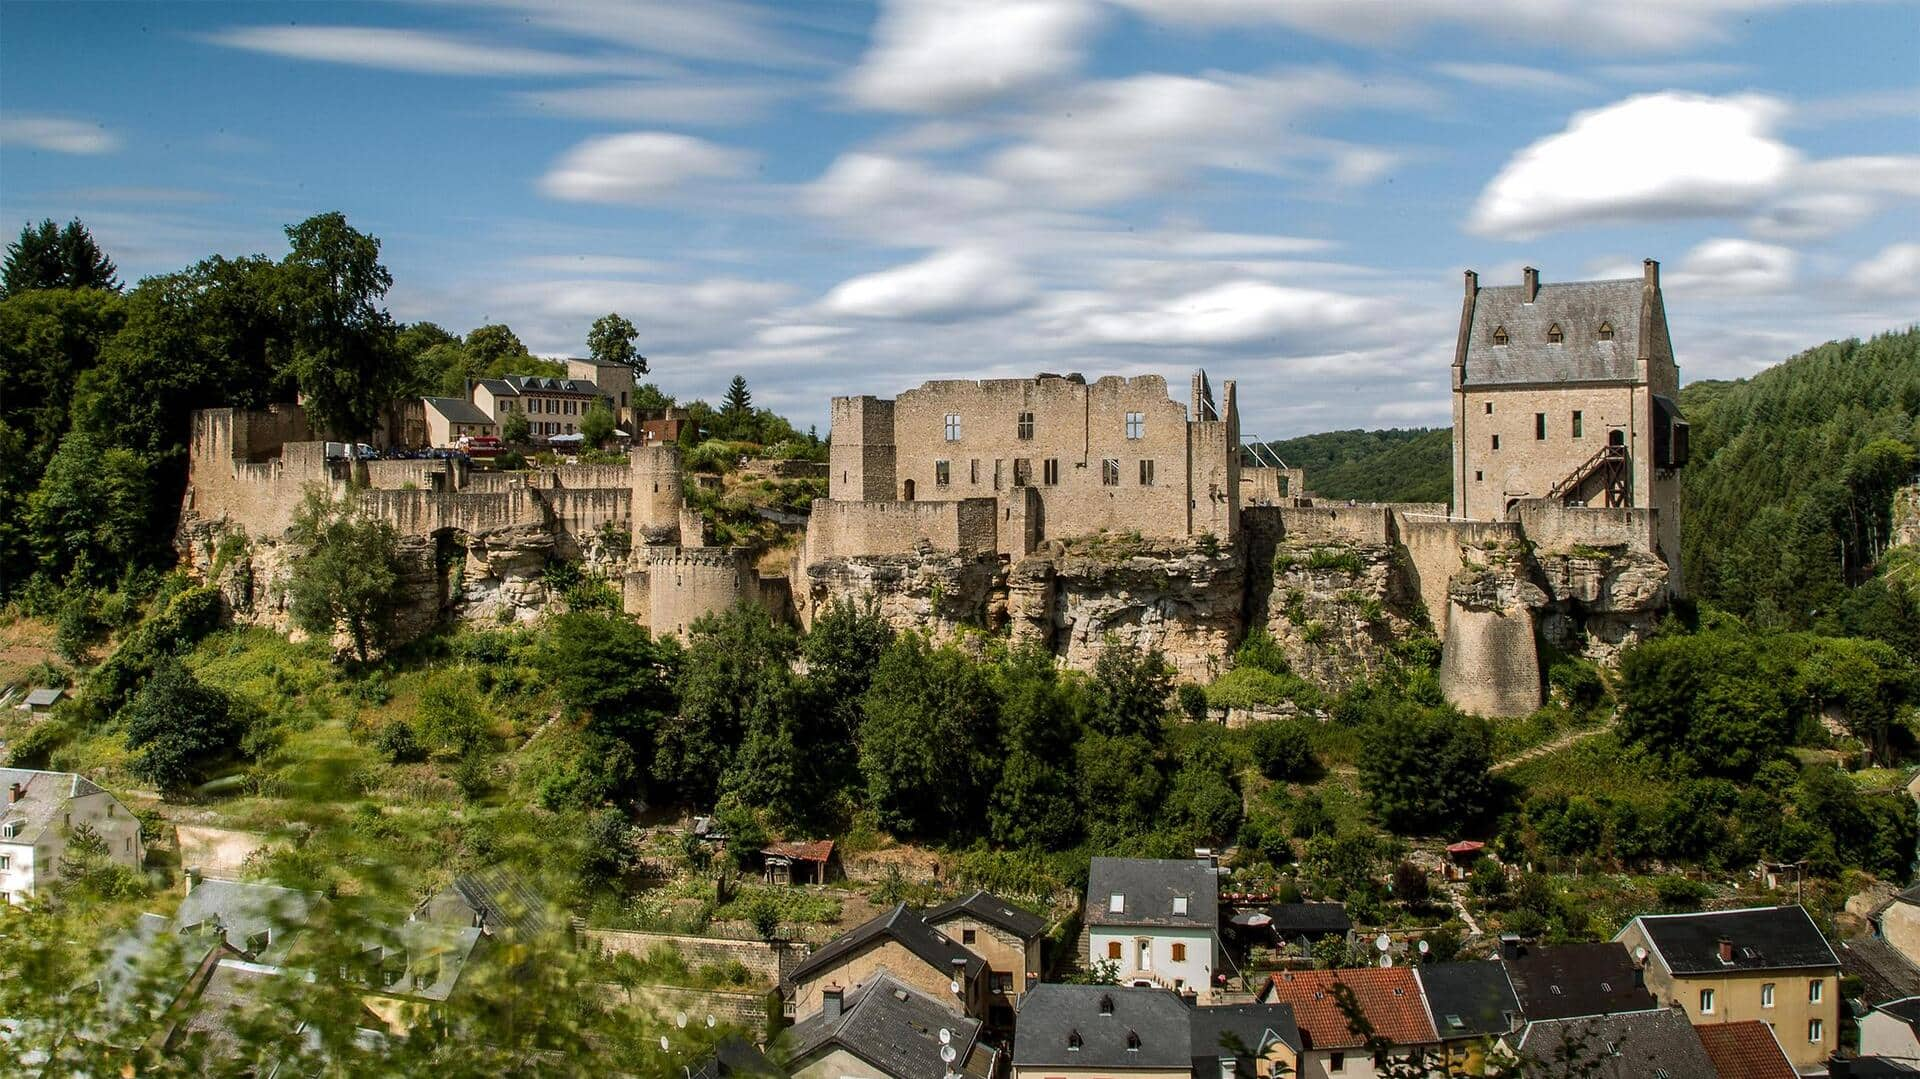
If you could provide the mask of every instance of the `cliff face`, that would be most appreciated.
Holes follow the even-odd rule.
[[[808,566],[803,588],[795,588],[795,602],[806,625],[838,600],[873,603],[876,614],[897,631],[925,633],[938,642],[952,639],[966,628],[993,629],[1004,621],[1004,600],[996,606],[994,601],[1003,572],[992,559],[927,551],[918,554],[829,559]]]
[[[1271,579],[1260,591],[1259,612],[1250,620],[1265,626],[1295,673],[1323,688],[1336,689],[1378,670],[1393,654],[1395,643],[1426,632],[1426,619],[1398,548],[1382,544],[1330,544],[1280,542],[1265,563]]]
[[[1616,663],[1622,650],[1647,636],[1669,607],[1670,572],[1664,560],[1620,547],[1534,553],[1546,598],[1540,614],[1540,634],[1543,640],[1565,653],[1582,656],[1605,666]]]

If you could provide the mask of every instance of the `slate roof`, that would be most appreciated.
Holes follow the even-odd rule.
[[[841,1015],[830,1019],[823,1010],[792,1026],[790,1033],[790,1065],[798,1071],[802,1061],[838,1045],[894,1079],[942,1079],[948,1069],[940,1054],[939,1030],[948,1029],[956,1052],[955,1071],[986,1077],[991,1054],[974,1052],[981,1025],[978,1021],[953,1014],[940,1003],[883,972],[847,997]]]
[[[491,424],[495,420],[470,401],[458,398],[438,397],[423,397],[426,407],[433,409],[451,423],[480,424]]]
[[[562,393],[595,396],[606,396],[599,386],[588,380],[551,376],[509,375],[506,380],[516,392],[523,394],[531,392],[548,393]]]
[[[1696,1025],[1695,1030],[1720,1079],[1797,1079],[1797,1072],[1767,1023],[1755,1020]]]
[[[1920,1033],[1920,997],[1912,997],[1883,1003],[1875,1006],[1875,1010],[1882,1012],[1899,1020]]]
[[[1504,967],[1496,961],[1463,961],[1429,964],[1415,968],[1431,1017],[1441,1040],[1495,1037],[1510,1033],[1524,1022],[1522,1009]]]
[[[1862,987],[1859,999],[1868,1007],[1911,996],[1920,996],[1920,968],[1884,938],[1862,937],[1844,941],[1835,949],[1843,973],[1859,978]]]
[[[788,979],[796,984],[808,981],[815,975],[883,940],[891,939],[927,963],[950,977],[957,960],[961,960],[968,980],[978,977],[985,967],[985,961],[928,924],[921,916],[901,903],[826,944],[791,971]]]
[[[1542,281],[1533,303],[1525,302],[1523,285],[1481,287],[1475,297],[1464,375],[1466,385],[1550,383],[1636,379],[1643,279],[1625,279],[1560,283]],[[1557,323],[1563,332],[1561,344],[1548,342],[1549,327]],[[1598,331],[1603,321],[1610,324],[1614,334],[1608,342],[1599,339]],[[1494,330],[1505,329],[1509,344],[1493,345]]]
[[[1413,970],[1405,967],[1281,972],[1272,975],[1264,998],[1267,1002],[1291,1004],[1307,1050],[1361,1047],[1366,1041],[1350,1030],[1348,1017],[1339,1008],[1334,993],[1335,983],[1350,987],[1362,1014],[1372,1026],[1374,1034],[1397,1046],[1433,1044],[1440,1040],[1430,1019]]]
[[[1796,905],[1724,911],[1663,915],[1643,915],[1636,918],[1660,961],[1675,974],[1690,974],[1837,967],[1839,960],[1805,909]],[[1719,958],[1718,941],[1728,939],[1734,948],[1730,963]]]
[[[519,392],[518,388],[507,380],[496,378],[482,378],[475,381],[476,386],[484,387],[497,396],[517,396]]]
[[[1076,1069],[1187,1069],[1191,1067],[1192,1009],[1176,992],[1159,988],[1044,983],[1036,986],[1023,997],[1017,1017],[1013,1059],[1014,1067],[1072,1067]],[[1129,1048],[1129,1034],[1138,1036],[1138,1048]],[[1103,1011],[1103,1001],[1111,1001],[1111,1012]],[[1077,1034],[1080,1047],[1070,1048]]]
[[[1209,861],[1200,859],[1144,859],[1097,857],[1090,861],[1086,923],[1090,926],[1148,926],[1218,928],[1218,878]],[[1117,894],[1124,896],[1123,912],[1111,912],[1110,896]],[[1174,898],[1187,898],[1187,914],[1174,914]]]
[[[1241,1062],[1237,1072],[1244,1077],[1254,1075],[1258,1070],[1248,1065],[1276,1040],[1297,1053],[1302,1048],[1301,1037],[1291,1006],[1284,1004],[1228,1004],[1191,1008],[1190,1032],[1191,1064],[1193,1076],[1215,1077],[1220,1075],[1220,1060],[1224,1054]]]
[[[937,926],[958,915],[965,914],[987,924],[1000,928],[1027,942],[1044,934],[1047,923],[1044,919],[983,890],[977,890],[969,895],[941,904],[926,911],[924,917],[929,924]]]
[[[1516,1046],[1523,1058],[1529,1061],[1526,1073],[1529,1077],[1560,1077],[1587,1073],[1579,1070],[1598,1053],[1617,1052],[1602,1073],[1612,1079],[1709,1079],[1716,1075],[1713,1062],[1696,1032],[1679,1010],[1663,1009],[1603,1016],[1541,1021],[1530,1024]],[[1564,1059],[1569,1046],[1580,1046],[1586,1054],[1576,1066]]]
[[[209,879],[204,879],[194,885],[177,910],[173,924],[182,935],[201,929],[218,931],[229,947],[267,963],[286,956],[291,937],[307,925],[313,914],[326,900],[318,894],[266,884]],[[261,932],[270,934],[266,947],[255,953],[248,940]]]
[[[405,965],[393,968],[399,980],[375,987],[381,994],[442,1002],[451,997],[467,965],[473,958],[483,934],[482,929],[420,921],[405,921],[394,927],[394,938],[389,941],[368,941],[369,946],[383,950],[383,968],[389,960]]]
[[[1273,903],[1267,909],[1273,931],[1285,940],[1303,936],[1315,938],[1330,935],[1343,936],[1351,930],[1351,922],[1342,903],[1334,902]]]
[[[103,792],[101,788],[76,773],[9,768],[0,768],[0,825],[18,822],[16,834],[10,839],[0,841],[31,845],[39,839],[45,828],[72,798]],[[18,801],[8,803],[14,784],[21,785],[22,795]]]
[[[49,707],[58,702],[65,693],[65,689],[61,687],[35,687],[29,691],[24,702],[31,707]]]
[[[737,1035],[728,1035],[720,1040],[709,1054],[687,1073],[687,1079],[726,1079],[733,1076],[752,1076],[783,1077],[787,1074],[782,1071],[758,1048]]]
[[[1617,941],[1543,946],[1521,945],[1514,954],[1504,955],[1501,960],[1526,1019],[1536,1021],[1649,1010],[1658,1006],[1657,1001],[1638,979],[1630,953]]]
[[[1849,1079],[1902,1079],[1907,1076],[1920,1075],[1920,1069],[1891,1058],[1875,1057],[1857,1057],[1842,1061],[1836,1061],[1831,1074],[1837,1078],[1843,1076]]]
[[[543,896],[529,884],[522,875],[503,865],[495,865],[474,873],[461,875],[454,880],[453,887],[481,919],[482,927],[490,936],[511,929],[524,937],[538,936],[547,929],[547,905]]]

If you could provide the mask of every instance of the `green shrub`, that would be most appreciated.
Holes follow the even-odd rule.
[[[1311,570],[1336,570],[1351,576],[1361,576],[1365,570],[1365,565],[1359,554],[1351,549],[1317,547],[1308,552],[1307,567]]]
[[[420,760],[425,756],[409,723],[403,720],[396,720],[381,727],[374,737],[373,746],[377,753],[390,763],[402,763]]]
[[[34,725],[23,735],[13,741],[9,754],[9,766],[17,768],[42,769],[47,767],[52,753],[68,741],[71,731],[63,724],[53,720],[47,720]]]
[[[1291,701],[1303,707],[1317,707],[1323,699],[1318,689],[1297,676],[1277,674],[1257,667],[1240,667],[1227,672],[1206,688],[1207,700],[1212,707],[1253,709],[1270,708]]]
[[[1247,742],[1256,766],[1265,777],[1277,781],[1309,779],[1318,772],[1318,766],[1312,750],[1311,735],[1302,721],[1274,721],[1253,724],[1247,731]]]
[[[1180,685],[1177,691],[1178,700],[1181,711],[1191,722],[1205,722],[1209,718],[1207,693],[1203,688],[1197,685],[1189,683]]]
[[[1253,668],[1277,675],[1287,675],[1292,672],[1284,651],[1263,626],[1255,626],[1247,635],[1234,655],[1234,667],[1239,668]]]
[[[436,672],[423,691],[415,717],[415,730],[420,741],[430,752],[447,757],[464,757],[481,746],[487,739],[485,704],[474,689],[469,678],[458,672]]]

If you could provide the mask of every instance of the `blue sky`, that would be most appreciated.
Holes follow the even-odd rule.
[[[713,398],[735,372],[747,375],[759,402],[823,426],[830,395],[894,392],[928,378],[1159,371],[1178,381],[1195,365],[1240,382],[1246,432],[1278,437],[1340,427],[1442,424],[1462,268],[1505,284],[1531,263],[1550,281],[1637,273],[1641,257],[1660,258],[1683,378],[1735,377],[1826,339],[1907,325],[1920,310],[1920,5],[1773,0],[888,0],[882,4],[487,0],[473,4],[7,4],[0,11],[0,227],[79,215],[132,279],[221,253],[283,252],[282,226],[333,208],[383,240],[396,318],[433,320],[456,332],[503,320],[540,354],[582,354],[588,325],[609,310],[631,317],[667,391]]]

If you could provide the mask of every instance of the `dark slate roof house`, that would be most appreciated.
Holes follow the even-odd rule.
[[[1611,942],[1542,946],[1504,941],[1501,960],[1526,1019],[1536,1021],[1650,1010],[1658,1006],[1624,945]]]
[[[1839,960],[1808,913],[1798,905],[1737,910],[1640,916],[1633,921],[1640,926],[1662,966],[1677,975],[1839,967]]]
[[[832,967],[880,939],[891,939],[922,960],[944,972],[962,966],[968,979],[978,977],[985,968],[984,960],[934,928],[921,916],[902,903],[850,930],[813,953],[790,972],[789,980],[796,984],[807,981],[814,974]]]
[[[528,938],[543,934],[549,927],[547,901],[520,873],[503,865],[496,865],[475,872],[458,876],[450,886],[427,901],[414,915],[421,920],[467,924],[481,929],[490,937],[510,931]]]
[[[787,1075],[758,1048],[737,1035],[728,1035],[717,1043],[706,1057],[687,1071],[685,1079],[729,1079],[736,1076],[759,1076],[779,1079]]]
[[[1260,1073],[1256,1061],[1266,1056],[1276,1043],[1285,1046],[1290,1056],[1296,1056],[1303,1048],[1301,1034],[1295,1021],[1292,1006],[1284,1004],[1224,1004],[1191,1008],[1190,1037],[1193,1076],[1197,1079],[1223,1079],[1230,1074],[1238,1079],[1254,1079]]]
[[[1090,861],[1086,923],[1090,926],[1150,926],[1218,928],[1218,877],[1210,861],[1199,859],[1144,859],[1097,857]]]
[[[1423,965],[1414,969],[1439,1037],[1444,1041],[1497,1037],[1511,1033],[1524,1024],[1523,1012],[1505,968],[1497,961],[1462,961]]]
[[[423,403],[440,414],[448,423],[487,425],[494,424],[494,419],[470,401],[459,398],[435,397],[424,397]]]
[[[883,972],[847,996],[843,1007],[829,1007],[795,1024],[789,1032],[789,1067],[796,1072],[839,1049],[849,1053],[891,1079],[943,1079],[950,1071],[977,1079],[986,1079],[993,1074],[996,1051],[979,1041],[980,1022],[953,1014],[941,1004]],[[942,1058],[943,1043],[952,1045],[955,1058],[951,1068]],[[947,1043],[941,1040],[940,1031],[948,1032]]]
[[[1034,987],[1023,1000],[1019,1012],[1012,1061],[1015,1069],[1074,1068],[1117,1072],[1187,1070],[1192,1067],[1192,1010],[1178,994],[1159,988],[1046,983]]]
[[[983,890],[977,890],[969,895],[949,901],[929,909],[924,914],[925,922],[936,927],[958,915],[969,915],[985,923],[1002,929],[1024,941],[1031,940],[1044,934],[1047,926],[1046,920]]]
[[[1334,902],[1274,903],[1267,908],[1271,930],[1278,939],[1289,942],[1301,939],[1316,940],[1328,936],[1346,937],[1351,931],[1351,922],[1342,903]]]
[[[1530,1024],[1514,1046],[1526,1064],[1526,1075],[1540,1079],[1589,1075],[1586,1066],[1599,1053],[1610,1057],[1601,1074],[1613,1079],[1714,1079],[1718,1074],[1698,1035],[1680,1010],[1662,1008],[1648,1011],[1541,1021]],[[1569,1061],[1572,1046],[1584,1053],[1576,1063]]]
[[[1920,995],[1920,969],[1891,943],[1880,937],[1861,937],[1844,941],[1835,949],[1842,971],[1859,979],[1861,986],[1859,1004],[1866,1009],[1886,1002]]]
[[[1530,267],[1522,285],[1477,287],[1471,294],[1470,316],[1463,328],[1458,357],[1467,384],[1553,384],[1600,381],[1635,382],[1643,332],[1663,335],[1649,344],[1670,356],[1671,346],[1664,339],[1666,324],[1658,290],[1649,291],[1643,278],[1564,282],[1543,281]],[[1559,341],[1549,336],[1555,326],[1562,330]]]

